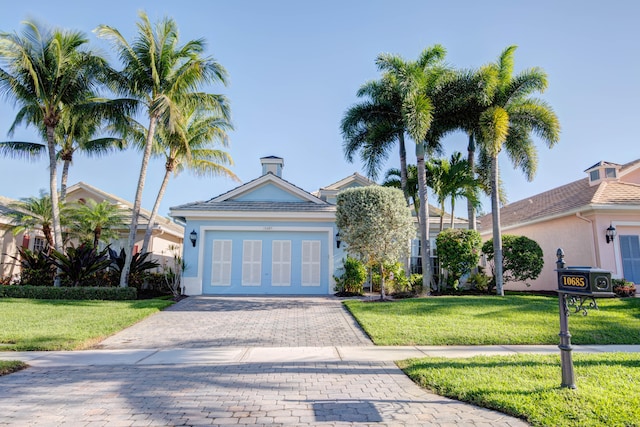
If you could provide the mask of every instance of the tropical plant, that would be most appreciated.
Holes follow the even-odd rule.
[[[526,283],[527,280],[535,280],[540,274],[544,264],[543,251],[537,242],[525,236],[503,235],[502,245],[504,252],[502,269],[505,282],[512,281],[521,281]],[[482,251],[487,257],[487,261],[493,261],[494,279],[497,279],[496,273],[498,260],[495,256],[494,250],[495,246],[491,240],[487,240],[482,247]],[[498,280],[494,280],[496,284]]]
[[[530,134],[535,133],[547,146],[552,147],[559,139],[560,126],[557,116],[547,103],[539,99],[530,97],[532,93],[544,91],[547,87],[547,74],[539,68],[531,68],[513,76],[515,46],[510,46],[502,52],[497,62],[484,67],[488,82],[489,101],[480,116],[480,123],[481,144],[491,160],[491,195],[496,284],[496,293],[504,296],[502,262],[503,254],[499,206],[499,181],[498,156],[504,147],[515,167],[525,168],[525,174],[530,181],[536,173],[536,148]]]
[[[129,283],[139,289],[142,285],[144,280],[144,273],[158,267],[161,265],[156,261],[147,259],[153,254],[150,252],[138,252],[133,255],[130,264],[128,283]],[[126,252],[123,247],[119,253],[112,249],[108,248],[109,257],[111,262],[110,267],[119,277],[121,275],[126,263]]]
[[[340,231],[341,238],[347,245],[347,250],[349,254],[369,263],[380,265],[380,275],[384,278],[384,265],[390,263],[394,263],[408,255],[410,241],[415,235],[415,228],[410,211],[400,190],[385,187],[369,186],[366,187],[346,189],[337,195],[336,224]],[[384,279],[381,284],[381,299],[385,298]]]
[[[415,165],[407,164],[406,180],[406,184],[404,192],[407,197],[411,206],[412,204],[417,218],[419,214],[420,201],[418,195],[418,183],[417,168]],[[385,179],[382,185],[388,187],[402,189],[401,182],[401,170],[394,168],[387,170],[385,175]]]
[[[336,285],[336,291],[340,293],[361,295],[363,292],[363,284],[365,283],[367,276],[367,272],[364,264],[357,259],[350,256],[347,256],[343,263],[343,272],[339,277],[334,277]]]
[[[76,105],[86,102],[86,96],[97,83],[97,75],[107,68],[104,60],[91,52],[82,49],[88,41],[82,33],[57,29],[49,31],[33,22],[27,21],[22,35],[7,33],[0,33],[0,92],[21,107],[15,119],[16,123],[25,122],[46,132],[49,163],[49,178],[52,207],[51,223],[53,234],[53,247],[59,252],[62,248],[62,233],[58,200],[55,133],[62,116]]]
[[[131,255],[133,251],[148,164],[151,155],[157,126],[161,120],[168,132],[179,132],[179,121],[188,106],[200,106],[208,111],[214,111],[225,119],[229,119],[229,110],[225,96],[206,93],[200,91],[203,85],[211,83],[226,83],[226,70],[210,57],[203,57],[205,42],[201,39],[189,41],[183,45],[179,45],[178,29],[174,19],[165,18],[153,26],[145,12],[139,12],[138,33],[130,44],[116,28],[105,25],[98,26],[96,30],[98,36],[110,40],[124,68],[112,78],[117,84],[113,87],[116,92],[136,99],[146,110],[148,121],[147,131],[127,242],[125,248],[126,254]],[[121,274],[120,285],[126,287],[132,258],[128,256]]]
[[[12,220],[12,233],[16,235],[24,232],[36,230],[41,230],[47,243],[46,251],[49,252],[54,245],[52,230],[52,205],[51,196],[41,189],[39,197],[32,196],[20,199],[20,201],[9,204],[10,210],[3,214]]]
[[[19,255],[17,257],[8,255],[18,262],[21,268],[19,283],[22,285],[33,285],[48,286],[52,285],[55,273],[55,268],[42,251],[32,251],[26,248],[18,247],[17,250]]]
[[[118,237],[118,230],[123,228],[125,224],[126,218],[125,212],[119,206],[108,201],[97,202],[91,198],[87,200],[67,205],[63,212],[65,213],[69,221],[69,226],[71,233],[83,243],[91,246],[96,249],[100,241],[108,242]]]
[[[430,255],[429,226],[427,218],[428,202],[427,191],[425,179],[425,155],[428,151],[425,139],[431,125],[434,107],[429,96],[434,90],[438,82],[450,72],[443,64],[445,50],[441,45],[436,45],[424,50],[416,61],[407,61],[396,55],[383,54],[379,55],[376,62],[380,70],[384,72],[388,79],[395,81],[400,94],[401,104],[401,115],[404,126],[404,130],[413,140],[415,145],[419,186],[418,184],[420,204],[419,216],[422,264],[423,268],[423,286],[425,290],[430,289],[432,278],[432,272]]]
[[[477,266],[480,259],[480,253],[482,241],[480,235],[476,230],[456,229],[450,228],[439,233],[436,239],[436,243],[438,250],[438,256],[442,266],[449,274],[449,279],[454,282],[459,280],[463,275],[469,273]]]
[[[83,285],[89,285],[88,280],[92,278],[95,274],[109,267],[111,261],[107,255],[108,247],[99,252],[92,246],[82,244],[76,248],[72,245],[66,248],[65,253],[53,250],[50,255],[43,255],[48,259],[50,263],[56,266],[62,273],[62,278],[67,280],[71,285],[75,287]]]
[[[224,176],[239,181],[238,177],[226,167],[233,164],[232,157],[224,150],[217,147],[228,147],[227,131],[233,128],[227,119],[216,114],[206,111],[201,108],[187,108],[178,124],[178,131],[169,132],[168,126],[159,126],[157,132],[155,152],[165,158],[165,173],[150,216],[142,247],[142,253],[147,250],[156,217],[171,174],[175,176],[186,169],[198,176]]]

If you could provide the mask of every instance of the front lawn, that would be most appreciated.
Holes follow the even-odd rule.
[[[457,296],[399,300],[391,302],[367,302],[356,300],[344,301],[346,306],[376,345],[490,345],[513,344],[559,344],[559,314],[557,297],[525,295],[510,295],[505,297],[485,296]],[[573,344],[640,344],[640,298],[613,299],[598,299],[599,310],[590,310],[587,316],[572,314],[568,320]]]
[[[605,354],[573,354],[577,390],[561,388],[561,368],[559,355],[482,356],[465,359],[447,359],[441,358],[413,359],[397,363],[416,383],[441,395],[493,409],[522,418],[535,426],[640,426],[640,354],[609,353]]]
[[[30,350],[75,350],[89,348],[103,339],[172,304],[172,301],[156,299],[128,301],[86,301],[18,299],[4,298],[0,300],[0,338],[0,351],[11,350],[21,351]]]

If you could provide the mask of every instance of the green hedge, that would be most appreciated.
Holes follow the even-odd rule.
[[[134,300],[138,297],[136,288],[130,287],[125,288],[119,287],[65,287],[35,286],[25,285],[23,286],[13,285],[7,286],[0,286],[0,298],[20,298],[43,299],[68,300]]]

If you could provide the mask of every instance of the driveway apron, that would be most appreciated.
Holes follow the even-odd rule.
[[[50,366],[34,364],[31,368],[0,378],[0,425],[159,426],[177,425],[354,426],[384,425],[389,426],[526,426],[522,420],[439,396],[418,387],[391,362],[354,361],[343,358],[322,360],[327,347],[344,346],[375,350],[366,336],[336,298],[266,297],[191,297],[103,341],[101,349],[115,358],[123,352],[143,353],[132,349],[157,349],[170,355],[173,348],[196,352],[243,348],[284,351],[295,346],[306,347],[312,354],[305,360],[242,359],[231,363],[172,363],[154,364],[151,356],[136,363]]]

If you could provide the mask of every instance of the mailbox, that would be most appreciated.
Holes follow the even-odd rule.
[[[602,269],[589,267],[574,267],[570,266],[565,268],[559,268],[556,270],[558,274],[558,290],[565,293],[576,294],[594,297],[613,297],[614,295],[612,287],[611,276],[610,272]]]

